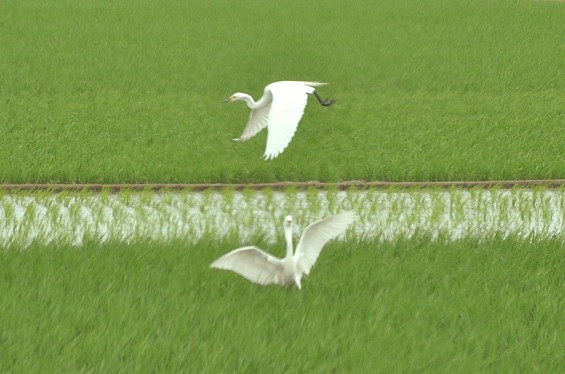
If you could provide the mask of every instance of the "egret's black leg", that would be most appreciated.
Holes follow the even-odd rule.
[[[319,101],[320,105],[325,106],[330,106],[336,102],[336,99],[332,99],[326,100],[322,99],[317,93],[317,92],[314,91],[314,94],[318,101]]]

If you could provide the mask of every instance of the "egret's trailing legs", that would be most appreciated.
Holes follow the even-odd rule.
[[[336,99],[333,99],[325,100],[320,97],[317,92],[314,91],[313,93],[317,99],[319,101],[320,105],[325,106],[330,106],[336,102]]]

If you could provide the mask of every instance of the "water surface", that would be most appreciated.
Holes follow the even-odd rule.
[[[297,237],[306,225],[322,217],[345,210],[355,210],[361,218],[346,235],[350,238],[392,241],[402,238],[424,237],[433,240],[452,241],[465,238],[515,237],[530,240],[553,238],[564,239],[565,192],[561,190],[494,189],[496,190],[472,190],[333,191],[279,192],[165,192],[161,193],[139,192],[128,192],[116,194],[74,193],[54,194],[5,194],[0,197],[0,246],[6,248],[25,248],[34,242],[53,245],[67,243],[80,246],[86,238],[105,242],[111,239],[126,242],[149,239],[159,241],[181,238],[193,244],[208,233],[219,239],[227,239],[245,243],[261,237],[270,242],[282,241],[282,224],[284,216],[291,214],[295,217]]]

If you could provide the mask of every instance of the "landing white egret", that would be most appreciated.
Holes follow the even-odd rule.
[[[229,252],[212,263],[210,267],[219,269],[230,270],[257,284],[264,285],[272,284],[287,285],[294,285],[301,290],[301,279],[303,275],[308,275],[316,261],[324,245],[330,240],[345,232],[350,224],[357,220],[357,214],[352,211],[348,211],[319,220],[309,225],[304,231],[293,255],[292,228],[293,219],[290,215],[285,218],[284,225],[284,232],[286,243],[286,257],[279,259],[254,246],[247,246]]]
[[[336,99],[324,100],[315,92],[315,88],[329,83],[294,81],[278,81],[265,86],[263,95],[256,103],[249,94],[237,92],[223,102],[244,101],[251,110],[247,124],[242,135],[234,141],[245,141],[252,137],[266,127],[268,131],[266,149],[263,157],[267,160],[273,159],[283,152],[290,142],[294,135],[307,103],[307,94],[314,94],[322,106],[331,106]]]

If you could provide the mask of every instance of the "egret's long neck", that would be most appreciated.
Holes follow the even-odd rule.
[[[292,228],[290,225],[289,227],[285,227],[285,231],[286,249],[286,258],[292,258],[293,256],[293,252],[292,233]]]
[[[254,101],[254,99],[249,95],[245,94],[241,96],[241,100],[245,101],[247,105],[250,109],[255,109],[259,107],[258,105],[259,103]]]
[[[256,102],[255,102],[251,96],[247,94],[243,94],[241,98],[241,100],[245,101],[248,107],[253,110],[256,109],[263,107],[268,104],[271,100],[272,96],[269,92],[265,92],[261,98]]]

